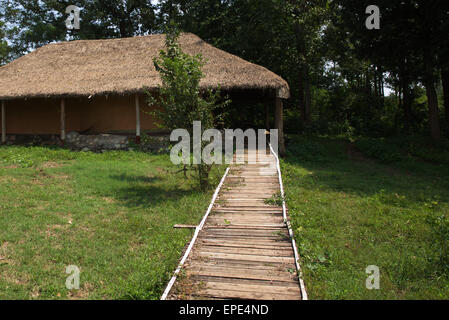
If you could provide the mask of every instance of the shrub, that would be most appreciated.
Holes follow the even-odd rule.
[[[179,32],[174,26],[170,26],[166,35],[166,50],[161,51],[159,57],[154,58],[153,61],[156,69],[159,73],[162,81],[162,86],[159,87],[159,93],[156,97],[148,93],[149,106],[157,106],[152,113],[162,124],[165,128],[171,130],[178,129],[186,129],[192,138],[193,134],[193,121],[201,121],[201,137],[204,131],[215,127],[215,121],[220,120],[220,114],[214,111],[224,108],[230,101],[226,99],[221,102],[221,94],[219,89],[215,91],[210,90],[206,91],[200,91],[200,81],[204,76],[202,69],[204,61],[201,55],[191,56],[183,52],[178,42]],[[207,188],[209,184],[209,175],[212,165],[205,164],[203,160],[200,164],[193,165],[196,172],[201,189]],[[202,141],[200,147],[201,152],[209,142]]]

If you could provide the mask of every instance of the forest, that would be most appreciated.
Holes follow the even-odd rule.
[[[44,0],[35,1],[17,0],[0,0],[0,64],[4,64],[34,49],[51,42],[78,39],[99,39],[125,37],[163,32],[170,21],[175,22],[183,31],[194,33],[210,44],[267,68],[280,75],[290,84],[292,96],[285,104],[285,131],[292,134],[319,134],[378,137],[403,136],[423,136],[439,143],[449,136],[449,2],[442,0],[377,1],[355,0],[317,0],[313,1],[293,0],[164,0],[160,1],[138,0],[100,0],[66,1]],[[81,29],[67,31],[65,8],[71,3],[81,8]],[[380,28],[368,30],[366,26],[366,7],[374,4],[380,8]],[[239,117],[249,117],[252,115],[243,113]]]

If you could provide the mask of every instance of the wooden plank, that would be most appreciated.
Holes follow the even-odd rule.
[[[298,296],[286,293],[282,294],[271,293],[255,292],[244,292],[233,290],[221,290],[207,289],[203,289],[194,295],[196,296],[210,298],[236,299],[261,300],[299,300]]]
[[[248,223],[261,224],[268,223],[266,224],[277,223],[283,223],[283,218],[281,214],[266,214],[248,213],[244,214],[234,213],[224,212],[226,213],[218,213],[214,214],[208,218],[208,224],[214,225],[215,224],[221,224],[226,223],[227,220],[231,224],[244,224]]]
[[[241,248],[251,248],[270,249],[274,249],[279,248],[284,249],[291,249],[291,243],[288,241],[260,241],[248,242],[237,240],[233,240],[223,241],[216,239],[207,238],[203,238],[198,242],[205,245],[214,246],[232,247]]]
[[[233,290],[243,292],[251,292],[255,293],[259,292],[280,294],[297,295],[298,299],[300,298],[300,291],[298,285],[294,286],[286,286],[272,285],[267,280],[265,285],[259,283],[255,284],[246,283],[230,282],[216,282],[208,281],[203,283],[204,290],[210,289],[217,290]],[[198,292],[201,294],[202,289]]]
[[[262,196],[244,195],[239,194],[229,195],[223,194],[218,197],[219,201],[222,200],[228,200],[232,202],[239,201],[256,201],[259,203],[260,201],[263,205],[264,204],[266,203],[264,201],[269,198],[263,198]]]
[[[219,209],[221,210],[214,210],[210,217],[208,217],[212,219],[217,218],[232,217],[236,219],[240,217],[248,219],[250,221],[253,219],[262,220],[265,219],[270,220],[270,219],[282,222],[283,218],[282,212],[274,212],[270,211],[266,212],[251,211],[245,210],[225,210]],[[256,224],[256,220],[254,220]]]
[[[176,224],[172,227],[178,229],[179,227],[179,229],[183,228],[194,229],[198,226],[192,225]]]
[[[219,195],[222,196],[229,196],[233,197],[237,196],[244,197],[256,197],[260,198],[265,199],[271,198],[272,196],[277,194],[276,192],[270,193],[269,193],[265,191],[260,191],[254,190],[256,191],[244,191],[240,192],[236,191],[224,191]]]
[[[208,245],[227,246],[233,246],[237,248],[242,247],[246,247],[277,248],[291,248],[291,244],[287,241],[283,241],[275,239],[249,239],[251,240],[245,239],[228,239],[222,240],[224,239],[210,238],[200,238],[201,242]]]
[[[274,176],[273,177],[267,176],[262,176],[258,175],[260,176],[240,176],[232,177],[234,176],[229,177],[228,182],[233,182],[260,183],[267,183],[271,184],[275,186],[278,182],[278,178]]]
[[[281,212],[282,214],[282,209],[278,207],[272,206],[274,207],[266,206],[250,206],[238,205],[220,206],[218,205],[214,207],[218,212],[218,210],[222,211],[225,210],[229,212],[230,211],[237,211],[254,212],[269,213],[276,212],[274,213]]]
[[[247,240],[248,242],[253,240],[258,241],[256,240],[264,239],[264,236],[258,236],[244,235],[246,236],[238,235],[240,236],[221,234],[216,234],[207,236],[210,238],[222,239],[223,241],[228,240]],[[281,241],[283,239],[281,239],[277,236],[265,236],[265,239],[272,240],[274,241],[277,240]]]
[[[234,235],[248,235],[271,236],[280,236],[278,237],[288,236],[288,232],[286,228],[277,228],[273,230],[269,229],[244,229],[224,228],[207,228],[203,229],[204,235],[212,234],[213,235],[219,234]]]
[[[268,232],[264,233],[260,232],[250,232],[247,230],[242,231],[244,232],[230,232],[222,231],[212,232],[211,230],[207,230],[204,234],[205,237],[210,237],[231,238],[240,238],[244,239],[251,238],[260,238],[260,237],[284,239],[288,239],[288,235],[286,234],[277,234],[277,232]]]
[[[241,269],[257,271],[269,273],[278,272],[284,272],[294,271],[295,269],[293,264],[271,263],[259,263],[251,261],[245,261],[243,262],[234,260],[218,259],[210,259],[204,260],[191,261],[187,264],[185,269],[186,271],[190,268],[200,267],[223,268],[229,270],[237,269]]]
[[[238,251],[239,254],[250,255],[261,255],[275,257],[293,257],[293,253],[291,248],[286,248],[280,249],[282,248],[267,249],[247,248],[241,247],[237,249],[234,247],[212,246],[208,246],[202,245],[199,252],[222,253],[234,253]]]
[[[233,279],[250,280],[275,281],[278,283],[290,284],[293,286],[298,286],[297,277],[293,274],[287,272],[272,270],[271,271],[261,270],[239,269],[235,268],[231,270],[225,268],[209,267],[192,267],[186,274],[192,278],[201,280],[215,278]]]
[[[237,267],[235,266],[241,267],[245,266],[252,269],[257,270],[280,269],[287,270],[292,268],[295,269],[294,264],[290,263],[268,262],[264,262],[248,260],[238,260],[222,258],[210,257],[202,257],[197,261],[201,261],[202,265],[208,265],[206,264],[214,265],[218,265],[222,266],[226,268]]]
[[[204,227],[206,229],[221,229],[219,228],[226,229],[251,229],[270,230],[276,230],[281,229],[285,227],[285,223],[275,224],[243,224],[231,223],[227,224],[221,223],[223,224],[209,224]],[[184,227],[184,225],[176,225],[174,226],[179,226]],[[188,227],[194,227],[196,226],[192,226],[186,225]]]
[[[223,253],[219,253],[201,252],[201,251],[196,254],[203,257],[218,258],[233,260],[242,261],[253,261],[261,263],[267,262],[276,263],[295,263],[294,258],[292,257],[274,257],[259,255],[249,255],[239,254]]]
[[[239,285],[263,286],[275,289],[273,290],[279,292],[283,290],[287,291],[290,289],[299,289],[297,280],[276,280],[271,279],[267,280],[254,278],[234,277],[233,276],[227,277],[215,276],[197,275],[189,274],[187,271],[187,275],[193,280],[204,283],[220,283],[226,285],[230,285],[234,284]]]

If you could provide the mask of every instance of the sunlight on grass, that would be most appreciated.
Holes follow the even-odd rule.
[[[192,235],[190,230],[173,229],[174,224],[197,224],[208,206],[212,191],[201,193],[192,179],[184,179],[182,174],[174,174],[177,170],[166,155],[151,155],[139,152],[108,152],[101,154],[71,151],[57,148],[28,147],[0,147],[0,299],[59,298],[88,299],[158,299],[181,255],[182,250]],[[77,265],[81,270],[81,290],[71,292],[65,288],[65,268],[69,265]],[[216,171],[213,186],[222,173]]]

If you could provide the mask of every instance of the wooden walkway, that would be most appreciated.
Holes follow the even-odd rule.
[[[272,198],[274,194],[279,194],[280,188],[276,159],[270,152],[259,154],[255,151],[246,151],[246,155],[250,154],[258,158],[255,164],[232,165],[226,177],[212,209],[192,248],[173,286],[168,293],[167,299],[261,299],[298,300],[302,298],[300,283],[298,279],[294,253],[288,229],[283,217],[282,205],[267,205],[266,200]]]

